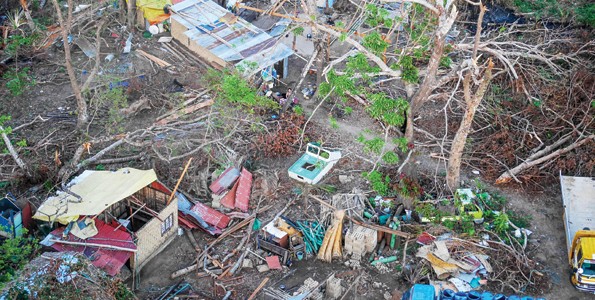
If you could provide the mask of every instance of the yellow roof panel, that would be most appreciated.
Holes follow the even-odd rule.
[[[60,192],[55,196],[48,198],[39,208],[33,218],[49,222],[53,221],[57,221],[64,224],[76,219],[81,215],[95,215],[99,214],[112,205],[128,197],[157,180],[154,170],[141,170],[130,168],[123,168],[114,172],[110,171],[97,171],[87,170],[72,180],[69,186],[70,193]]]

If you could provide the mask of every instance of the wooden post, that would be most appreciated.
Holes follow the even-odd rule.
[[[134,31],[135,20],[136,0],[127,0],[127,23],[129,31],[132,32]]]

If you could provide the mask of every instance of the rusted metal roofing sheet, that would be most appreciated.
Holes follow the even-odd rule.
[[[174,12],[171,18],[183,25],[188,29],[184,34],[200,46],[207,49],[213,54],[227,62],[236,62],[241,61],[261,52],[268,49],[273,49],[287,56],[275,55],[282,59],[293,54],[293,51],[283,44],[277,43],[276,39],[261,29],[246,21],[240,18],[236,19],[229,11],[210,0],[187,0],[170,7]],[[257,65],[259,70],[270,65]],[[235,22],[225,21],[231,19],[235,20]]]

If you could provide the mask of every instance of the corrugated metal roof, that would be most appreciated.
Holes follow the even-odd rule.
[[[220,204],[228,208],[233,209],[235,208],[236,204],[236,194],[240,181],[238,180],[233,186],[225,195],[220,201]]]
[[[128,251],[113,250],[104,248],[90,247],[63,244],[59,243],[55,243],[51,246],[58,251],[62,252],[67,251],[74,251],[82,253],[90,259],[93,265],[102,269],[111,276],[115,276],[129,259],[133,253]],[[67,235],[67,241],[78,242],[84,243],[84,242],[122,247],[133,249],[137,249],[130,234],[122,227],[115,231],[116,227],[105,223],[98,218],[95,221],[95,225],[98,230],[98,234],[85,240],[80,239],[71,234]],[[59,239],[66,227],[61,227],[49,233]]]
[[[194,205],[190,210],[198,214],[202,220],[209,224],[221,229],[226,228],[230,221],[230,217],[199,202]]]
[[[241,172],[237,168],[233,167],[229,167],[214,181],[213,181],[209,187],[211,191],[215,194],[219,195],[223,193],[223,192],[231,187],[239,176]]]
[[[283,59],[294,53],[285,45],[278,43],[276,39],[261,29],[240,18],[236,18],[232,13],[210,0],[186,0],[171,7],[173,13],[171,18],[183,25],[188,29],[184,34],[200,46],[207,49],[213,54],[227,62],[236,62],[248,59],[252,56],[266,50],[280,53],[274,56]],[[269,63],[270,60],[249,59],[258,63],[262,62]],[[257,65],[257,70],[267,67],[276,61],[266,65]]]
[[[237,189],[236,196],[235,206],[244,212],[248,212],[252,183],[252,179],[253,177],[251,173],[244,168],[243,167],[239,180],[239,185]]]

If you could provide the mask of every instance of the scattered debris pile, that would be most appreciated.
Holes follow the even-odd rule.
[[[84,256],[76,252],[66,251],[64,252],[47,252],[29,262],[14,280],[6,286],[4,292],[0,295],[0,299],[24,299],[28,298],[47,299],[58,296],[63,299],[75,299],[82,295],[96,299],[134,299],[134,295],[124,284],[120,279],[107,276],[103,271],[96,267]]]

